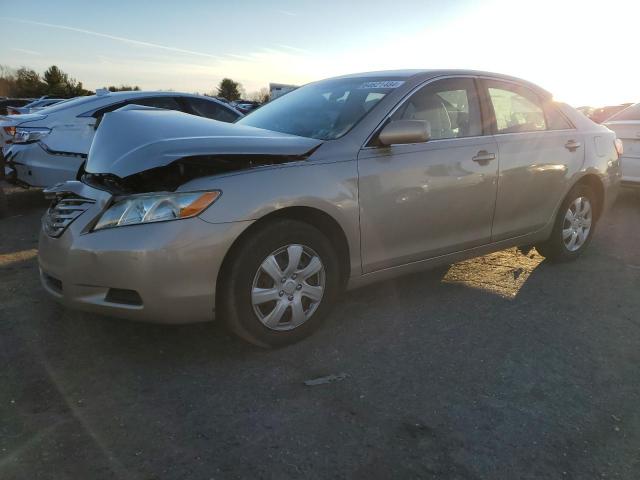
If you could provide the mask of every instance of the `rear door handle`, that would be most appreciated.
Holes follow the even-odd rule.
[[[490,161],[495,160],[495,155],[494,153],[490,153],[485,150],[480,150],[473,158],[472,156],[472,160],[480,165],[487,165]]]
[[[581,145],[581,143],[574,140],[570,140],[565,144],[565,148],[572,152],[576,151]]]

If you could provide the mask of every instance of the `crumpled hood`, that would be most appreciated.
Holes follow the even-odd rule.
[[[322,141],[275,132],[242,125],[225,123],[175,111],[143,108],[124,108],[105,115],[97,131],[91,147],[85,167],[85,171],[92,174],[111,174],[121,178],[158,167],[162,167],[184,157],[207,155],[278,155],[289,156],[304,155],[322,143]]]

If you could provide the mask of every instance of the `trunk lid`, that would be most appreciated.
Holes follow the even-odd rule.
[[[27,122],[37,121],[45,119],[48,115],[33,113],[28,114],[14,115],[4,115],[0,116],[0,126],[15,126],[20,125]]]

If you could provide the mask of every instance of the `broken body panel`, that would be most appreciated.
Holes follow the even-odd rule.
[[[148,109],[128,108],[106,114],[97,132],[84,169],[84,180],[99,188],[105,188],[116,193],[139,193],[152,191],[175,190],[181,185],[193,179],[257,167],[305,160],[323,141],[301,137],[240,125],[235,125],[202,118],[174,111]]]

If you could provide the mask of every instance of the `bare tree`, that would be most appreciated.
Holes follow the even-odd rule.
[[[263,87],[257,91],[248,94],[247,99],[253,101],[260,103],[267,103],[270,99],[270,92],[267,87]]]

